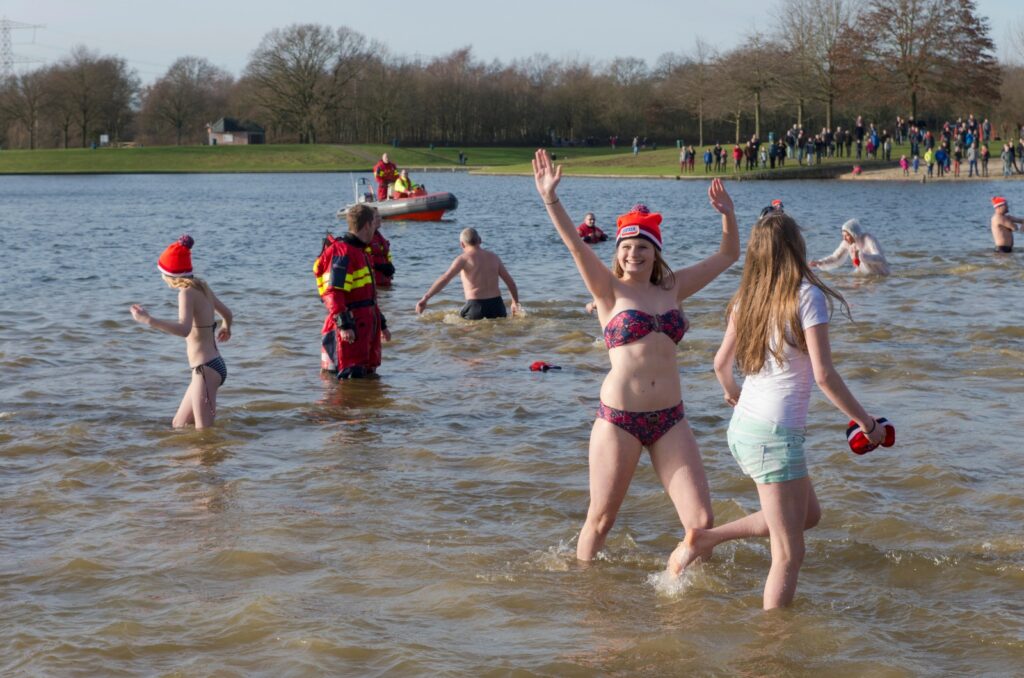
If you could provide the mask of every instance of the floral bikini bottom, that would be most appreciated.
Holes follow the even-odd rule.
[[[597,417],[607,421],[622,429],[640,441],[642,445],[650,447],[676,424],[685,418],[684,407],[682,401],[674,407],[648,412],[632,412],[609,407],[602,402],[597,410]]]

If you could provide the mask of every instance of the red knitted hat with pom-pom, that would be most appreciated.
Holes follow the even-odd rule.
[[[174,277],[193,277],[192,264],[190,251],[194,244],[193,238],[186,234],[167,247],[158,259],[158,268],[162,274]]]
[[[638,237],[646,239],[654,244],[659,251],[662,249],[662,240],[660,226],[663,217],[658,213],[651,213],[645,204],[637,204],[628,213],[621,215],[617,218],[617,225],[616,244],[623,239]]]

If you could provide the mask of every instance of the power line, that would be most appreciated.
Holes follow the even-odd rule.
[[[35,30],[46,26],[29,24],[10,20],[3,18],[0,22],[0,78],[5,79],[14,74],[14,63],[32,63],[36,60],[18,56],[13,53],[11,31],[17,29],[33,29],[33,41],[35,36]]]

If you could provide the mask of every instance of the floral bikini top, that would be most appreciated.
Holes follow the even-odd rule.
[[[661,332],[678,344],[683,337],[688,327],[688,322],[682,312],[677,309],[673,309],[663,314],[652,315],[636,309],[629,309],[620,312],[613,317],[604,328],[604,338],[606,345],[609,349],[638,341],[652,332]]]

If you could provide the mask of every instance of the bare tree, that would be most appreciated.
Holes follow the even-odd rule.
[[[778,15],[779,29],[785,37],[800,68],[799,81],[805,80],[820,101],[825,104],[825,123],[830,129],[833,125],[833,114],[835,101],[842,91],[841,86],[844,72],[848,72],[852,54],[852,42],[849,38],[855,15],[859,8],[858,0],[781,0]],[[801,93],[807,91],[804,82],[798,82],[796,90]],[[798,118],[802,125],[802,102],[801,102]]]
[[[645,61],[641,59],[620,57],[613,60],[607,70],[608,85],[605,101],[605,113],[606,125],[617,134],[647,136],[653,131],[648,129],[648,118],[647,113],[653,92],[651,75]]]
[[[10,77],[6,83],[0,96],[0,109],[6,117],[21,124],[28,132],[30,149],[36,149],[40,119],[45,110],[48,92],[46,87],[44,70],[38,70]]]
[[[72,49],[70,54],[48,70],[45,78],[48,102],[47,108],[61,129],[65,148],[69,145],[71,125],[75,126],[79,134],[79,142],[84,147],[94,142],[98,127],[103,126],[116,139],[125,128],[135,106],[139,85],[138,76],[121,57],[103,56],[81,45]]]
[[[316,143],[318,130],[325,118],[335,114],[340,106],[347,85],[360,73],[366,63],[365,37],[343,26],[335,32],[324,25],[302,24],[274,30],[267,34],[253,54],[246,69],[247,79],[253,84],[256,98],[280,125],[294,129],[303,143]]]
[[[867,59],[875,74],[893,89],[907,97],[912,119],[917,119],[921,97],[933,94],[970,94],[990,99],[998,99],[999,72],[994,56],[987,20],[978,17],[973,0],[869,0],[865,17],[859,23],[857,48]]]
[[[693,56],[688,71],[688,76],[684,82],[684,98],[689,101],[698,118],[699,146],[704,146],[704,128],[706,100],[712,76],[712,65],[717,56],[712,46],[700,39],[697,39]]]
[[[553,93],[552,102],[558,122],[556,129],[560,135],[569,139],[583,138],[588,130],[593,130],[599,118],[598,109],[602,94],[601,84],[596,77],[590,64],[577,60],[565,62],[561,65]]]
[[[223,110],[233,78],[226,72],[202,57],[186,56],[176,60],[164,75],[149,88],[144,99],[143,114],[154,121],[157,127],[168,127],[173,131],[176,145],[180,145],[186,136],[197,140],[205,122],[209,122],[217,113],[218,109]]]
[[[472,119],[473,94],[480,75],[480,67],[473,61],[471,47],[463,47],[446,55],[435,58],[425,65],[421,86],[423,113],[430,119],[440,141],[444,143],[464,143],[470,138],[467,133]]]
[[[1012,65],[1004,68],[1004,75],[1002,85],[1002,96],[998,106],[992,112],[991,117],[993,123],[1003,139],[1016,139],[1020,132],[1021,120],[1021,111],[1024,111],[1024,65]]]
[[[698,146],[703,146],[709,96],[713,88],[714,65],[717,55],[709,44],[698,38],[692,56],[663,55],[659,63],[659,76],[662,80],[662,88],[665,93],[665,99],[674,103],[683,111],[692,115],[697,119],[698,133]]]
[[[957,37],[949,43],[949,61],[944,80],[946,92],[977,105],[991,105],[998,102],[1000,97],[1001,69],[994,54],[995,47],[990,35],[989,20],[978,14],[975,0],[952,0],[953,12],[949,19],[949,34]]]
[[[745,39],[745,44],[726,54],[720,61],[719,73],[724,79],[724,84],[737,102],[749,101],[753,112],[755,136],[761,138],[761,121],[766,98],[781,82],[779,65],[785,61],[785,51],[778,43],[770,41],[760,34],[756,33]],[[740,135],[739,121],[741,116],[738,111],[733,117],[736,125],[737,143]],[[745,107],[741,103],[739,111]]]
[[[356,90],[352,98],[361,117],[366,121],[365,137],[380,144],[391,138],[403,138],[402,127],[408,124],[409,115],[415,116],[416,110],[414,101],[407,101],[406,97],[416,84],[414,76],[417,68],[410,62],[390,58],[385,47],[378,45],[369,51],[375,55],[369,59],[363,73],[355,84]],[[332,133],[336,139],[344,135],[345,119],[340,116],[334,116]]]
[[[128,66],[126,61],[119,57],[108,56],[101,59],[96,65],[101,84],[100,97],[98,105],[99,121],[110,134],[112,141],[116,142],[122,139],[124,133],[135,112],[140,88],[140,81],[135,71]]]
[[[68,103],[64,110],[72,110],[75,122],[79,130],[81,147],[88,146],[93,123],[98,116],[101,99],[100,91],[103,85],[96,65],[100,59],[97,53],[90,50],[83,46],[74,47],[69,56],[60,62],[56,73],[59,84],[61,103]]]
[[[61,65],[54,65],[43,70],[46,95],[46,110],[47,116],[56,129],[57,143],[65,149],[70,148],[71,130],[74,123],[77,108],[74,100],[67,95],[65,68]]]

